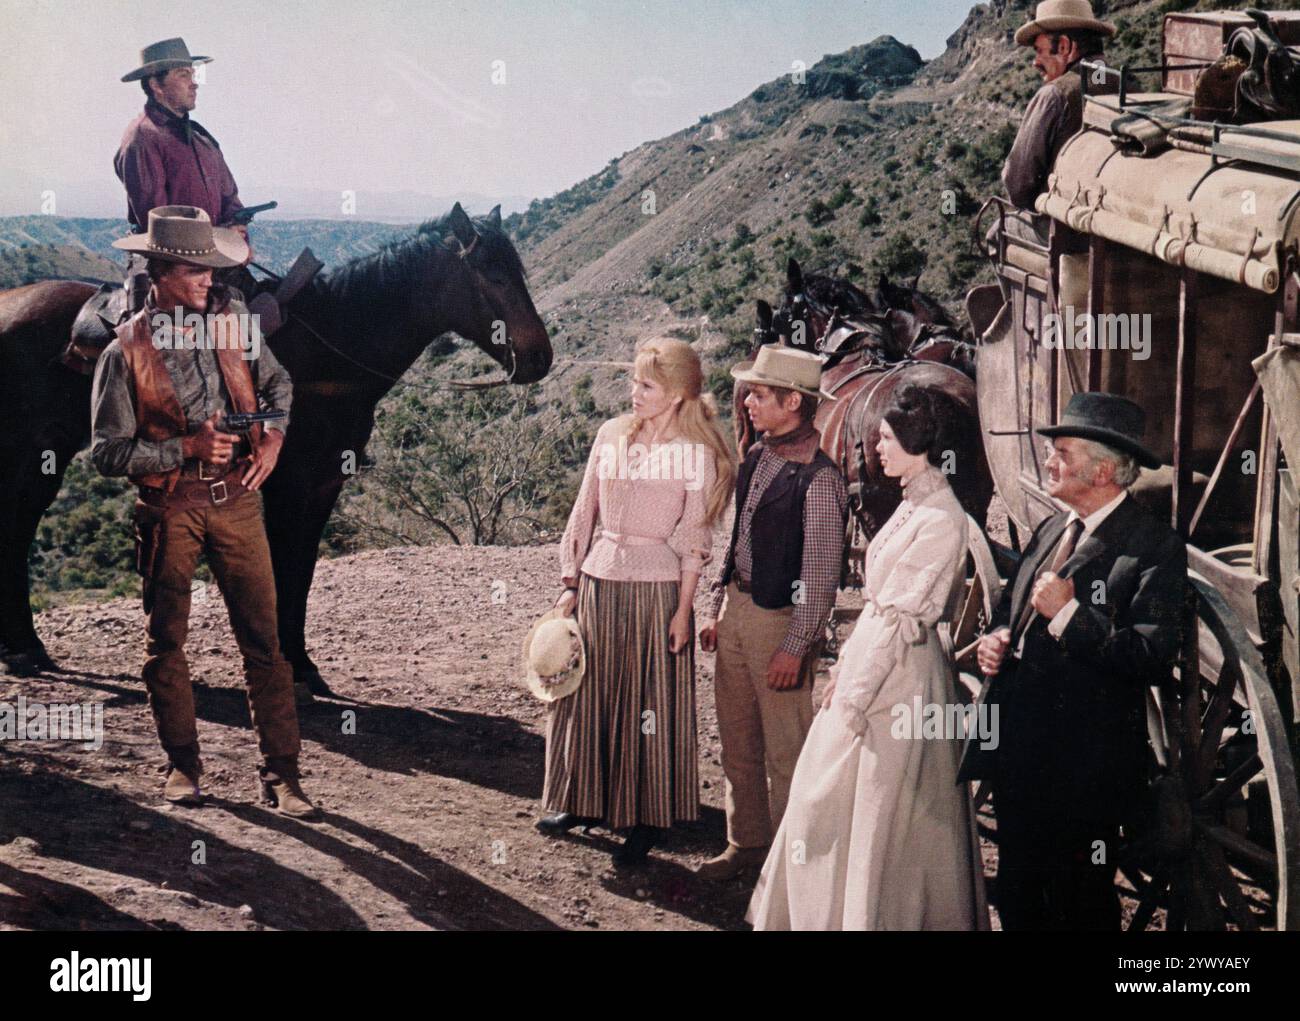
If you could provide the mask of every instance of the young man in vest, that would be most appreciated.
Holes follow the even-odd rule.
[[[147,255],[151,287],[145,307],[120,327],[97,363],[92,392],[92,459],[104,476],[128,476],[137,486],[136,518],[138,567],[142,573],[148,638],[143,675],[162,745],[171,762],[163,796],[173,803],[199,803],[201,765],[192,687],[185,652],[194,570],[203,551],[224,597],[243,662],[252,719],[264,763],[259,771],[264,797],[285,814],[309,819],[317,814],[298,783],[299,734],[291,669],[279,650],[273,574],[258,490],[275,466],[288,420],[251,427],[246,452],[241,437],[218,427],[231,412],[288,411],[292,397],[290,377],[256,333],[224,307],[213,307],[212,270],[240,264],[247,247],[236,231],[213,227],[205,211],[191,206],[165,206],[148,213],[148,232],[114,242],[115,247]]]
[[[698,867],[697,874],[711,880],[727,880],[762,864],[786,806],[793,771],[814,714],[812,694],[816,656],[833,605],[841,573],[847,502],[846,484],[836,465],[820,450],[820,435],[812,423],[819,399],[835,399],[820,390],[820,361],[814,354],[766,344],[754,360],[734,367],[732,376],[750,386],[744,405],[761,440],[752,446],[738,472],[733,533],[720,576],[713,589],[712,620],[701,631],[701,648],[717,652],[715,671],[716,704],[726,785],[727,849]]]

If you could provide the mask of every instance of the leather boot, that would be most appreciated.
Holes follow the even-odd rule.
[[[311,820],[320,819],[320,812],[310,801],[296,778],[284,776],[259,776],[263,800],[283,814],[294,818]]]
[[[721,854],[704,862],[695,868],[695,874],[711,882],[723,882],[738,877],[748,870],[761,868],[766,859],[768,852],[768,848],[742,848],[730,844]]]
[[[197,770],[185,771],[173,765],[166,779],[163,796],[168,803],[183,805],[198,805],[202,803],[202,792],[200,788],[200,774]]]

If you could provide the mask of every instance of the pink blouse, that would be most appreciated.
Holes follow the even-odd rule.
[[[561,542],[561,576],[564,583],[576,585],[579,570],[595,578],[626,581],[679,581],[683,573],[699,573],[711,557],[712,530],[706,519],[706,501],[716,478],[716,462],[711,448],[679,438],[652,445],[631,442],[619,434],[618,419],[607,421],[597,433],[581,486]]]

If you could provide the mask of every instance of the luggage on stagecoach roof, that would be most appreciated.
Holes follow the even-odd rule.
[[[1250,28],[1254,23],[1243,11],[1199,11],[1166,14],[1162,32],[1162,66],[1166,68],[1212,63],[1221,56],[1230,37],[1238,28]],[[1290,46],[1300,45],[1300,11],[1265,11],[1283,44]],[[1191,97],[1200,69],[1164,70],[1163,75],[1163,90]]]

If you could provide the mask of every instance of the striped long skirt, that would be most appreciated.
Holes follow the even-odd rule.
[[[639,824],[667,827],[677,820],[697,820],[699,807],[694,678],[694,621],[688,645],[676,655],[669,651],[669,623],[678,603],[678,582],[607,581],[582,574],[579,581],[577,618],[586,648],[586,672],[576,692],[550,705],[547,728],[544,803],[547,810],[600,818],[613,830]]]

